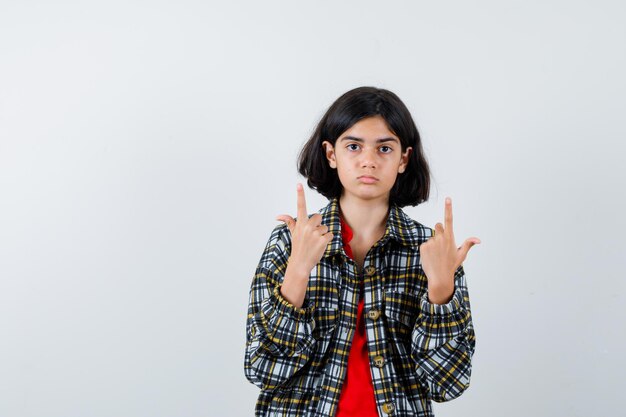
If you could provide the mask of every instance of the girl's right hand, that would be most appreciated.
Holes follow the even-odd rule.
[[[322,217],[320,213],[316,213],[309,218],[307,212],[304,191],[301,183],[297,183],[297,221],[287,214],[277,216],[276,220],[282,221],[286,223],[291,233],[291,254],[289,260],[290,264],[294,264],[304,269],[300,272],[307,276],[311,273],[310,272],[317,264],[321,259],[328,244],[333,239],[333,233],[328,231],[328,226],[321,224]]]

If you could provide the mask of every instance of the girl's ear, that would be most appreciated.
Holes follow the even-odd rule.
[[[407,147],[406,151],[402,155],[401,163],[398,170],[399,173],[403,173],[406,169],[410,160],[410,156],[412,151],[412,147]]]
[[[330,167],[336,169],[337,166],[335,157],[334,148],[332,144],[328,141],[323,141],[322,144],[323,149],[324,147],[324,151]]]

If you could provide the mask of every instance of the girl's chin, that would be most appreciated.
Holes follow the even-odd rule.
[[[357,187],[357,189],[344,189],[343,194],[351,194],[356,197],[368,199],[384,197],[385,196],[389,197],[390,190],[384,191],[377,187],[373,187]]]

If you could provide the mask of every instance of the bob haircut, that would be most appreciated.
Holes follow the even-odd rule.
[[[369,117],[379,115],[385,120],[388,127],[400,140],[402,152],[406,151],[407,147],[413,147],[404,173],[399,173],[389,195],[389,205],[395,204],[399,207],[415,206],[428,200],[430,185],[430,170],[423,152],[420,135],[408,109],[398,96],[389,90],[374,87],[364,86],[350,90],[338,98],[328,109],[317,125],[312,135],[300,152],[297,165],[298,172],[307,179],[307,184],[329,199],[340,197],[343,189],[336,170],[329,166],[322,143],[325,140],[329,141],[334,147],[338,138],[347,130],[360,120]]]

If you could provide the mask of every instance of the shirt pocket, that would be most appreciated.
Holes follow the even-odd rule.
[[[339,324],[338,309],[333,307],[318,307],[314,310],[313,319],[314,322],[312,332],[312,336],[315,340],[316,346],[311,359],[311,367],[308,371],[314,374],[322,372],[329,359],[329,351],[330,347],[333,342],[333,337]]]
[[[306,415],[312,399],[312,393],[309,391],[305,391],[293,389],[279,389],[275,394],[271,401],[269,409],[269,417],[300,417]]]
[[[388,290],[384,292],[384,313],[387,319],[387,328],[392,338],[399,340],[410,340],[411,333],[416,323],[418,314],[420,296],[418,294],[394,290]]]
[[[331,338],[333,332],[337,325],[338,319],[338,308],[323,306],[319,306],[314,309],[312,325],[312,334],[315,339],[320,340]]]

